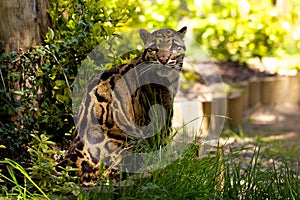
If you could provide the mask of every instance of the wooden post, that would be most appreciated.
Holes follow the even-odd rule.
[[[249,82],[247,81],[242,81],[244,82],[239,82],[234,84],[233,87],[234,88],[239,89],[241,91],[242,99],[243,109],[246,110],[249,108]]]
[[[281,106],[288,104],[289,95],[290,91],[289,77],[285,76],[287,77],[276,77],[274,92],[274,98],[273,96],[276,105]]]
[[[263,104],[270,105],[275,105],[276,103],[275,89],[276,87],[276,78],[272,77],[267,77],[262,80],[261,95],[261,100]]]
[[[203,122],[201,126],[201,131],[202,129],[203,133],[207,133],[209,130],[210,123],[211,119],[211,113],[212,115],[211,106],[212,106],[211,101],[205,101],[202,106],[203,108]]]
[[[242,94],[240,90],[235,90],[230,95],[228,99],[228,112],[229,116],[232,120],[231,123],[233,127],[233,128],[237,128],[242,122],[243,112],[243,98]]]
[[[293,106],[300,106],[300,77],[298,76],[290,76],[289,79],[290,84],[289,85],[289,94],[288,103],[292,105]]]
[[[261,80],[256,78],[254,78],[249,80],[249,104],[250,108],[253,107],[261,102]]]

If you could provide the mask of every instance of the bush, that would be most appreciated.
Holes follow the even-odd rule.
[[[271,3],[255,5],[254,3],[248,5],[246,4],[239,3],[239,1],[223,0],[210,0],[203,3],[200,13],[198,12],[199,17],[195,19],[194,24],[196,24],[195,29],[196,34],[195,35],[196,40],[205,47],[211,56],[219,60],[234,61],[243,62],[250,58],[256,57],[261,58],[265,56],[273,56],[277,54],[279,49],[283,47],[285,36],[289,32],[289,28],[292,23],[292,21],[279,15],[278,11],[276,9]]]
[[[0,89],[0,139],[1,143],[13,150],[30,141],[29,133],[44,134],[52,136],[54,141],[62,143],[62,139],[65,134],[70,135],[74,126],[71,103],[71,94],[72,84],[82,61],[92,49],[102,41],[106,40],[114,34],[117,28],[123,26],[135,13],[135,6],[133,2],[121,0],[115,0],[104,1],[90,0],[86,1],[80,0],[73,1],[73,0],[62,1],[58,0],[51,0],[49,14],[51,18],[52,25],[44,40],[44,45],[30,48],[27,52],[13,52],[6,54],[2,54],[0,58],[0,75],[1,80]]]
[[[141,27],[145,28],[154,29],[165,28],[169,28],[178,29],[179,21],[184,17],[189,16],[189,12],[187,6],[187,2],[180,0],[159,0],[154,3],[150,0],[137,0],[137,13],[132,19],[131,23],[127,24],[131,28],[141,28]]]

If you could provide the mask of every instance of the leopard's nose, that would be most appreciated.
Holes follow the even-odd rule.
[[[160,57],[158,58],[160,62],[160,63],[165,64],[168,62],[169,58],[170,57]]]

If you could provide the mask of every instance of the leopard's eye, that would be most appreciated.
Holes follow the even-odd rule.
[[[179,46],[178,45],[174,43],[173,45],[172,43],[171,49],[176,50]]]
[[[157,51],[157,49],[156,45],[151,45],[151,46],[147,48],[148,52]]]
[[[174,45],[173,43],[171,49],[174,50],[181,50],[182,48],[182,47],[174,43]]]

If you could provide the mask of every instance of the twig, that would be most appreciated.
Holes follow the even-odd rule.
[[[6,88],[3,76],[1,69],[0,70],[0,74],[2,82],[5,92],[6,95],[9,100],[10,102],[11,100],[11,99],[9,95],[7,93],[7,88]]]
[[[62,66],[61,65],[57,58],[53,53],[46,49],[44,49],[46,52],[53,56],[53,57],[61,69],[63,73],[66,83],[70,91],[71,91],[71,89],[69,83],[69,82],[65,73]]]

